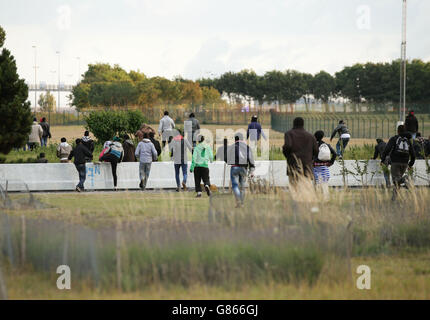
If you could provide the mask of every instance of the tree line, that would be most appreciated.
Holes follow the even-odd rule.
[[[353,103],[365,102],[376,111],[386,111],[387,104],[398,108],[399,101],[400,73],[400,60],[395,60],[389,63],[373,63],[369,62],[364,64],[357,63],[352,66],[347,66],[333,76],[327,72],[321,71],[314,75],[293,70],[279,71],[275,70],[267,72],[263,75],[258,75],[252,70],[243,70],[239,72],[227,72],[216,78],[204,78],[197,80],[201,86],[212,87],[223,93],[227,94],[231,102],[244,98],[250,101],[256,101],[260,106],[264,103],[293,103],[302,98],[307,106],[312,96],[323,103],[327,103],[331,99],[344,98]],[[407,62],[407,91],[406,102],[423,111],[429,112],[430,94],[430,63],[417,59]]]
[[[172,80],[161,77],[146,77],[144,73],[137,71],[127,72],[117,65],[101,64],[90,64],[81,82],[72,89],[72,104],[79,110],[91,107],[104,107],[136,105],[146,107],[173,105],[203,106],[221,102],[221,94],[227,95],[231,104],[241,103],[242,99],[257,102],[259,106],[265,103],[291,104],[302,98],[309,110],[311,97],[325,104],[332,99],[343,98],[352,103],[367,103],[370,111],[385,112],[388,105],[398,109],[399,103],[400,77],[400,60],[384,63],[359,63],[345,67],[333,75],[323,70],[314,75],[293,70],[280,71],[276,70],[269,71],[262,75],[258,75],[252,70],[245,69],[239,72],[227,72],[216,78],[203,78],[193,81],[177,77]],[[413,106],[417,111],[430,112],[430,63],[415,59],[407,62],[407,92],[406,100],[409,106]]]
[[[202,86],[197,82],[178,77],[172,80],[161,77],[146,77],[144,73],[137,71],[133,71],[127,72],[118,65],[100,64],[90,64],[81,81],[78,85],[74,86],[71,95],[72,104],[79,110],[91,107],[120,107],[134,105],[145,107],[151,107],[159,105],[172,105],[185,104],[193,106],[216,103],[221,101],[220,93],[215,89],[209,86]]]

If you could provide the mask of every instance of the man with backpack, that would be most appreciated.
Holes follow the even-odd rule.
[[[350,134],[349,130],[343,120],[340,120],[338,126],[334,129],[330,138],[331,142],[337,133],[339,135],[339,139],[336,145],[336,151],[339,158],[342,159],[345,149],[351,137]]]
[[[227,148],[227,157],[226,161],[228,165],[231,165],[230,176],[231,181],[232,185],[232,189],[235,196],[236,202],[236,208],[243,206],[245,196],[245,192],[244,185],[245,184],[248,171],[251,178],[252,178],[255,167],[253,153],[251,149],[243,140],[243,135],[240,133],[235,133],[235,143]]]
[[[334,164],[337,155],[334,149],[328,144],[323,141],[324,135],[324,131],[318,130],[320,131],[316,131],[314,135],[317,142],[318,148],[318,155],[314,158],[313,167],[313,171],[316,184],[322,184],[326,185],[330,178],[330,174],[329,167]]]
[[[400,125],[397,130],[398,134],[390,138],[385,148],[381,157],[381,163],[385,162],[387,156],[390,156],[391,166],[391,174],[394,186],[393,199],[394,201],[396,197],[398,189],[402,183],[406,183],[404,175],[407,169],[413,167],[415,160],[415,154],[411,140],[411,136],[409,132],[407,132],[404,125]]]

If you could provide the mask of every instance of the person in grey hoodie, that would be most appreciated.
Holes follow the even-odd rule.
[[[135,152],[135,156],[139,158],[139,172],[140,182],[139,187],[143,190],[145,190],[147,182],[149,178],[151,167],[152,162],[157,159],[158,155],[153,143],[149,140],[149,135],[146,131],[143,135],[143,139],[139,143],[137,147]]]
[[[197,135],[199,134],[200,126],[199,121],[195,118],[195,114],[193,113],[192,112],[189,116],[189,120],[187,120],[191,122],[191,129],[192,139],[193,149],[196,145]]]
[[[172,118],[169,117],[169,112],[165,110],[163,118],[161,119],[160,120],[158,131],[159,134],[162,138],[162,147],[164,148],[166,144],[167,140],[169,142],[172,135],[172,131],[175,127],[175,124]]]

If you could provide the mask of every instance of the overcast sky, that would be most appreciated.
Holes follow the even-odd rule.
[[[140,70],[148,76],[163,76],[171,79],[177,75],[193,79],[221,74],[227,71],[239,71],[246,68],[255,70],[259,74],[275,69],[279,70],[292,69],[312,73],[325,70],[333,74],[344,66],[359,62],[374,61],[390,61],[400,56],[402,0],[190,0],[81,0],[65,1],[43,0],[0,0],[0,24],[7,32],[6,46],[16,58],[20,75],[30,82],[34,82],[34,52],[33,45],[37,45],[38,80],[52,83],[58,76],[58,60],[55,52],[60,50],[61,82],[74,83],[78,77],[78,61],[75,57],[80,57],[80,72],[84,72],[88,63],[105,62],[119,65],[127,70]],[[408,0],[408,58],[419,58],[430,61],[430,0]]]

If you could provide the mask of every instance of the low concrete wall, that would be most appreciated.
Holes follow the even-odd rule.
[[[78,174],[73,164],[50,163],[46,164],[0,164],[0,184],[5,189],[7,180],[9,191],[25,191],[27,185],[30,191],[61,191],[74,190],[78,180]],[[87,190],[107,190],[113,188],[113,181],[110,164],[106,163],[97,164],[87,163],[87,178],[85,184]],[[268,181],[273,186],[288,186],[288,179],[286,175],[286,161],[257,161],[255,175]],[[154,162],[152,166],[147,188],[176,188],[173,162]],[[378,161],[369,160],[366,175],[354,174],[348,174],[346,180],[348,185],[353,186],[369,185],[377,185],[384,184],[384,178]],[[139,163],[119,163],[117,172],[119,189],[138,189],[139,181]],[[209,165],[211,183],[222,188],[225,167],[225,186],[228,187],[230,180],[230,167],[221,162],[214,162]],[[430,176],[426,172],[426,166],[424,160],[418,160],[415,165],[416,174],[414,181],[416,185],[429,185]],[[330,169],[331,177],[329,186],[344,186],[340,165],[337,161]],[[345,164],[346,169],[357,174],[357,164],[362,170],[365,163],[347,160]],[[194,174],[188,172],[187,187],[194,188]]]

